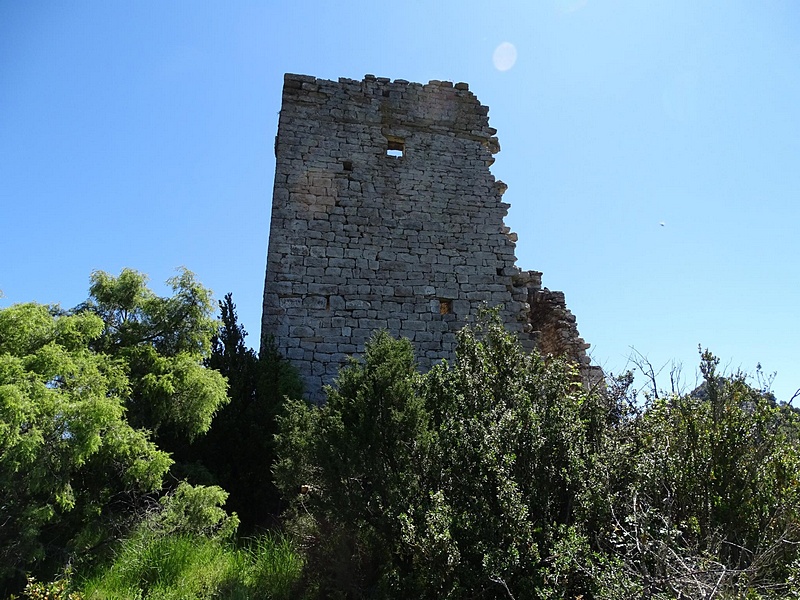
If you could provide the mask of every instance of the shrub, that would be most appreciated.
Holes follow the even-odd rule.
[[[340,374],[323,408],[291,403],[279,440],[278,480],[287,494],[295,494],[293,528],[308,545],[308,574],[323,596],[340,593],[348,597],[504,597],[509,593],[529,595],[545,586],[545,567],[566,527],[591,510],[580,504],[590,497],[585,488],[598,436],[597,423],[605,414],[604,399],[588,394],[577,381],[575,370],[561,360],[546,362],[538,355],[524,353],[515,340],[491,314],[483,324],[461,333],[455,363],[443,363],[423,377],[417,373],[410,343],[380,332],[371,339],[360,362],[354,360]],[[559,583],[568,591],[579,584],[582,575],[575,570]]]
[[[455,361],[440,363],[423,376],[417,373],[410,343],[379,332],[368,342],[363,358],[342,369],[322,408],[290,402],[278,440],[277,480],[293,501],[287,525],[306,550],[306,590],[319,597],[367,598],[623,598],[760,598],[799,597],[797,570],[800,541],[800,424],[795,410],[777,404],[771,394],[749,386],[743,374],[723,378],[716,373],[717,359],[705,352],[701,359],[704,387],[691,395],[649,396],[640,404],[629,392],[632,379],[628,375],[595,392],[584,388],[574,367],[561,359],[526,352],[492,315],[461,333]]]

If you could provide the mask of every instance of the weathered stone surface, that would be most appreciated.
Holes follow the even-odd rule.
[[[537,341],[545,352],[568,353],[584,367],[589,365],[584,343],[560,295],[541,288],[541,273],[519,271],[514,253],[515,236],[502,222],[510,205],[501,201],[507,186],[494,178],[489,169],[500,144],[488,122],[488,111],[469,90],[468,84],[436,81],[423,85],[367,75],[361,82],[343,78],[336,82],[286,74],[276,145],[276,168],[264,298],[262,341],[270,336],[301,373],[311,400],[323,401],[322,386],[331,382],[347,354],[360,350],[373,331],[380,328],[413,340],[422,369],[455,353],[456,331],[473,320],[482,304],[501,305],[502,318],[530,349]]]

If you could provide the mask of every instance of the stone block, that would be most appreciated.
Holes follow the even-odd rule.
[[[304,338],[313,336],[315,332],[313,328],[306,325],[299,325],[290,327],[289,335],[294,338]]]
[[[321,296],[312,296],[310,295],[303,298],[302,304],[303,308],[312,309],[323,309],[326,307],[327,301],[325,297]]]
[[[302,297],[283,297],[279,299],[279,306],[284,309],[295,307],[298,307],[302,305]]]
[[[350,310],[357,309],[366,309],[370,307],[370,302],[362,300],[356,299],[345,299],[345,305],[346,309]]]

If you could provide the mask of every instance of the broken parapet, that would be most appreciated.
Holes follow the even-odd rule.
[[[542,354],[558,356],[565,355],[579,366],[584,381],[593,384],[603,379],[603,373],[600,367],[592,365],[587,351],[590,346],[579,334],[577,326],[577,319],[567,307],[563,292],[550,290],[542,286],[541,271],[525,271],[520,274],[519,279],[525,282],[528,295],[528,321],[531,330],[536,337],[536,346]]]

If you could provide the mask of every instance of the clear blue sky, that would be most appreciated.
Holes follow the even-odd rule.
[[[71,307],[86,298],[90,272],[131,267],[148,273],[160,294],[176,267],[185,265],[220,297],[231,290],[252,344],[257,344],[274,164],[272,151],[284,72],[360,79],[366,73],[421,82],[436,79],[467,82],[489,111],[503,148],[492,171],[510,186],[504,198],[513,205],[506,222],[518,235],[518,266],[544,271],[544,285],[564,292],[596,362],[612,372],[623,371],[632,346],[658,366],[673,360],[682,363],[688,386],[694,385],[698,343],[711,348],[731,369],[777,371],[773,389],[785,400],[800,386],[800,271],[798,241],[800,178],[800,4],[791,1],[723,2],[611,0],[338,2],[27,2],[0,0],[0,272],[1,306],[29,300]],[[513,45],[513,51],[494,53],[504,43]]]

